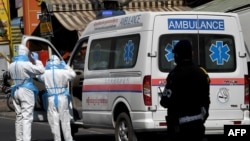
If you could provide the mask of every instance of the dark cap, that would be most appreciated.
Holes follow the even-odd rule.
[[[192,46],[189,40],[180,40],[175,46],[173,50],[173,53],[177,54],[179,58],[184,59],[192,59]]]

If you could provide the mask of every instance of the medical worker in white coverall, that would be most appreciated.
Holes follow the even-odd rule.
[[[38,54],[36,53],[32,53],[30,57],[34,59],[31,63],[29,56],[29,49],[25,46],[20,44],[17,51],[18,55],[12,58],[12,62],[9,67],[10,76],[14,83],[12,87],[11,95],[13,96],[13,103],[15,107],[16,117],[15,127],[16,141],[31,141],[31,130],[33,119],[33,115],[36,95],[38,95],[38,91],[37,87],[33,84],[33,80],[32,78],[43,73],[44,73],[44,67],[42,63],[38,58]]]
[[[47,109],[47,116],[50,127],[54,136],[54,141],[61,141],[60,128],[60,123],[61,123],[63,135],[65,141],[72,141],[73,139],[71,134],[71,130],[70,123],[71,117],[69,109],[69,104],[71,99],[70,96],[69,92],[67,88],[68,81],[72,80],[76,75],[76,73],[67,65],[66,65],[64,61],[60,61],[60,60],[56,55],[52,55],[49,61],[47,61],[45,69],[45,73],[40,76],[41,82],[42,80],[45,84],[45,85],[47,92],[46,94],[48,106]]]

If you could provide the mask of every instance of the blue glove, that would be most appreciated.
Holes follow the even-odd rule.
[[[34,52],[33,53],[32,51],[31,56],[33,60],[38,60],[38,53]]]

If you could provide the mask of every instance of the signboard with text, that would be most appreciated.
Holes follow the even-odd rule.
[[[49,14],[42,14],[40,17],[40,32],[41,36],[53,36],[52,23],[51,19],[51,15]]]
[[[9,5],[9,0],[4,0],[0,1],[0,42],[3,41],[10,40],[11,36],[10,38],[10,25],[9,20],[10,22],[9,15],[10,17],[9,12],[10,14]]]

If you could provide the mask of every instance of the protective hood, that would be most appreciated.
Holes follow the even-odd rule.
[[[56,65],[60,64],[60,60],[56,55],[52,55],[50,58],[50,62],[55,65]]]
[[[29,51],[29,50],[26,46],[22,45],[19,45],[18,50],[17,51],[18,55],[28,55]]]
[[[52,55],[48,61],[47,60],[45,68],[48,69],[64,69],[65,66],[61,63],[63,62],[59,60],[61,59],[57,58],[59,57],[55,55]]]

